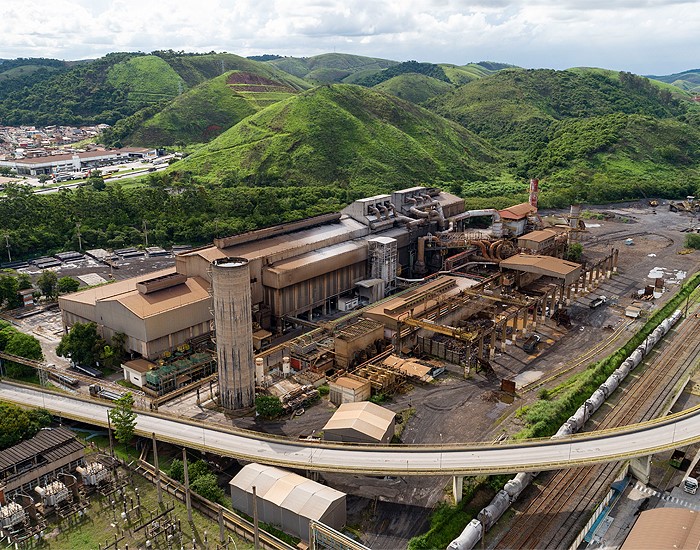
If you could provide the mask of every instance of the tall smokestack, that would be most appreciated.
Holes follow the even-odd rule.
[[[214,261],[212,265],[212,286],[216,343],[217,347],[220,405],[227,409],[236,409],[253,407],[255,398],[255,367],[253,359],[250,272],[248,262],[245,258],[227,258]]]

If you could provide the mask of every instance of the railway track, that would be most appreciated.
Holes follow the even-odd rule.
[[[586,363],[593,360],[595,356],[616,342],[632,322],[624,322],[606,339],[599,344],[587,350],[576,359],[555,370],[552,374],[545,378],[523,385],[519,392],[522,394],[529,393],[555,380],[561,376]]]
[[[592,511],[607,492],[618,473],[620,463],[613,463],[545,473],[529,491],[537,490],[537,494],[516,504],[514,508],[519,512],[514,523],[510,525],[509,532],[497,543],[496,548],[510,549],[544,547],[566,547],[570,545],[588,520]],[[700,320],[692,316],[686,319],[681,326],[671,331],[672,339],[666,341],[658,352],[633,372],[607,403],[616,403],[613,407],[605,404],[587,425],[586,429],[604,429],[655,418],[666,412],[663,408],[665,399],[677,386],[700,352]]]

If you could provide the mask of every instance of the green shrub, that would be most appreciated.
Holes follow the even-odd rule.
[[[685,243],[685,247],[695,249],[700,249],[700,234],[692,233],[686,234]]]

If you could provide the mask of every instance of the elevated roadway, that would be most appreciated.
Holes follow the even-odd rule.
[[[157,440],[244,460],[307,470],[372,475],[473,475],[561,469],[638,457],[700,442],[700,406],[661,419],[604,431],[581,434],[558,440],[541,439],[506,444],[468,443],[441,446],[373,445],[345,445],[291,440],[250,431],[229,429],[186,419],[176,419],[162,415],[142,412],[138,414],[136,430],[137,434],[149,437],[155,432]],[[106,426],[109,404],[78,397],[30,388],[3,381],[0,385],[0,399],[26,407],[43,407],[55,415],[96,425]]]

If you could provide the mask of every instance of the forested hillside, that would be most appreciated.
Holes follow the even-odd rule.
[[[507,69],[486,78],[473,81],[431,101],[428,108],[443,116],[459,123],[483,137],[493,140],[498,146],[507,150],[521,152],[545,140],[551,123],[566,118],[585,118],[615,113],[642,114],[664,118],[680,115],[684,110],[668,91],[655,86],[648,79],[627,73],[593,70],[570,70],[566,71]]]
[[[408,102],[363,87],[339,84],[318,87],[271,106],[244,120],[183,161],[178,169],[188,171],[203,179],[228,184],[302,186],[317,185],[366,186],[368,190],[388,190],[438,180],[470,180],[486,178],[500,162],[498,152],[467,130]]]
[[[5,71],[0,63],[0,124],[11,125],[29,124],[43,126],[54,124],[81,125],[105,123],[113,124],[145,108],[148,112],[139,114],[138,119],[144,121],[164,107],[168,102],[196,85],[232,70],[245,71],[275,80],[296,90],[309,88],[307,82],[267,64],[230,54],[187,54],[168,51],[159,51],[149,55],[138,53],[113,53],[99,59],[69,65],[55,60],[35,61],[35,65],[16,65],[16,61],[7,63],[14,66]]]

